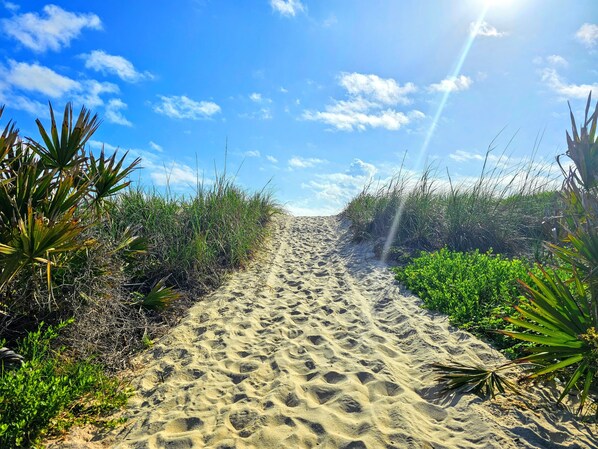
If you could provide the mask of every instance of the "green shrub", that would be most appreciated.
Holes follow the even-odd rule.
[[[61,431],[76,423],[99,422],[102,416],[124,405],[129,394],[128,390],[117,380],[106,376],[99,365],[86,361],[75,361],[68,358],[62,349],[52,350],[52,344],[66,323],[54,327],[40,325],[37,331],[31,332],[21,341],[17,349],[26,360],[21,366],[14,369],[0,368],[0,447],[28,447],[43,435]]]
[[[25,315],[38,320],[49,314],[70,307],[62,302],[63,296],[52,294],[52,275],[56,268],[66,266],[82,251],[96,243],[85,239],[85,232],[91,223],[101,219],[105,201],[128,185],[126,178],[135,168],[140,159],[124,166],[125,157],[117,161],[115,153],[108,158],[103,151],[96,157],[87,153],[84,146],[99,126],[99,119],[83,107],[74,121],[72,107],[67,103],[61,126],[57,122],[53,110],[50,105],[51,124],[49,131],[37,120],[41,143],[31,139],[23,140],[12,122],[6,125],[0,137],[0,301],[3,317]],[[0,106],[0,117],[4,110]]]
[[[518,279],[530,280],[528,273],[530,265],[521,259],[508,259],[498,255],[476,251],[466,253],[451,251],[445,248],[435,252],[423,253],[405,266],[394,268],[396,278],[422,299],[426,308],[447,314],[452,324],[488,338],[501,347],[505,347],[510,340],[494,332],[498,329],[504,329],[507,324],[502,318],[515,312],[514,306],[520,293]]]

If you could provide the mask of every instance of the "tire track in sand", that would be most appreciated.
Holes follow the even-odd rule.
[[[143,372],[135,383],[138,393],[129,403],[127,426],[111,437],[116,449],[251,448],[342,448],[346,449],[403,448],[574,448],[597,447],[586,429],[578,428],[574,421],[551,417],[550,412],[515,409],[506,399],[489,405],[470,395],[441,405],[436,399],[431,362],[454,360],[493,363],[501,356],[468,333],[449,328],[446,319],[422,310],[415,297],[402,295],[386,266],[375,260],[368,246],[352,244],[346,226],[336,217],[281,217],[276,222],[269,249],[248,270],[234,274],[224,286],[193,307],[184,321],[143,356]]]

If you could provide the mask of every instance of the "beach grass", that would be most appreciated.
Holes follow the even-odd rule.
[[[551,239],[551,218],[557,213],[559,205],[555,179],[544,164],[526,163],[507,170],[498,166],[490,167],[488,152],[480,176],[476,179],[469,179],[456,184],[447,172],[446,177],[439,176],[431,166],[426,167],[417,178],[402,171],[381,186],[371,181],[355,198],[350,201],[341,214],[350,221],[354,236],[358,239],[388,240],[390,248],[398,249],[408,253],[415,253],[419,250],[436,250],[446,247],[454,251],[493,250],[498,253],[514,255],[539,255],[542,240]]]

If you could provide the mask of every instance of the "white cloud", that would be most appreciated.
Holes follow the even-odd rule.
[[[154,106],[154,111],[161,114],[174,118],[187,119],[192,119],[196,120],[210,117],[215,114],[219,113],[221,110],[220,106],[213,102],[207,101],[196,101],[184,96],[158,96],[162,101],[161,103]]]
[[[0,104],[3,104],[11,108],[27,112],[39,118],[48,116],[49,114],[48,106],[40,102],[21,95],[15,94],[9,90],[5,90],[0,87]]]
[[[470,25],[470,34],[474,36],[491,37],[496,37],[498,38],[506,36],[509,33],[498,31],[496,28],[485,21],[479,22],[472,22]]]
[[[261,155],[260,151],[256,150],[248,150],[250,151],[246,151],[242,154],[244,157],[253,158],[259,158]]]
[[[12,12],[15,12],[19,10],[20,8],[20,6],[19,5],[9,1],[4,1],[3,4],[4,7],[8,10]]]
[[[112,152],[119,150],[119,148],[106,142],[102,142],[97,140],[92,139],[88,141],[88,145],[93,149],[101,150],[102,149]]]
[[[405,113],[388,109],[388,110],[377,112],[373,114],[352,111],[342,112],[325,111],[325,112],[318,111],[314,112],[308,111],[304,111],[303,118],[307,120],[320,121],[333,126],[339,130],[348,131],[358,130],[363,131],[368,127],[375,128],[384,128],[390,130],[397,130],[412,121]]]
[[[358,73],[342,73],[340,77],[339,84],[346,89],[349,95],[360,98],[363,97],[373,101],[388,105],[407,104],[411,102],[407,95],[417,90],[413,83],[408,83],[401,87],[393,78],[384,79],[372,74],[367,75]]]
[[[74,98],[75,102],[82,104],[89,108],[95,108],[104,105],[104,100],[100,97],[105,94],[115,94],[119,93],[119,89],[117,85],[107,82],[101,82],[94,80],[85,80],[81,82],[82,84],[82,88]]]
[[[121,111],[122,109],[126,109],[127,105],[121,99],[116,98],[109,100],[109,101],[105,108],[105,118],[108,122],[120,125],[131,127],[132,123],[127,119],[124,116]]]
[[[85,67],[105,74],[113,74],[125,81],[132,82],[136,82],[146,78],[150,78],[153,76],[148,72],[140,73],[135,68],[133,64],[122,56],[112,55],[108,54],[101,50],[95,50],[90,53],[81,55],[85,61]]]
[[[7,69],[0,66],[0,73],[8,85],[4,90],[13,89],[34,93],[42,96],[44,101],[50,99],[67,101],[71,100],[78,104],[84,105],[89,108],[94,108],[104,105],[104,100],[100,97],[105,94],[114,94],[119,92],[119,88],[115,84],[93,80],[75,80],[59,74],[47,67],[35,63],[31,64],[9,60]],[[27,102],[23,102],[23,96],[19,102],[22,106],[26,104],[34,104],[32,99]],[[22,107],[23,110],[32,111],[31,107]],[[18,98],[15,93],[13,99]],[[114,102],[113,106],[119,104]]]
[[[31,64],[9,60],[9,67],[5,74],[5,80],[11,85],[23,90],[40,93],[51,98],[61,98],[66,94],[81,89],[81,83],[67,77],[61,75],[46,67],[36,63]]]
[[[374,165],[363,161],[357,158],[355,158],[348,169],[347,173],[352,176],[364,176],[368,178],[372,178],[376,174],[378,170]]]
[[[598,83],[588,84],[570,84],[563,80],[554,68],[545,68],[542,72],[542,81],[552,90],[564,99],[576,98],[579,99],[586,99],[590,91],[597,92],[598,90]]]
[[[266,159],[270,162],[275,164],[278,163],[278,159],[277,159],[274,157],[270,155],[266,155]]]
[[[152,141],[150,141],[149,144],[150,148],[151,148],[156,151],[161,153],[162,151],[163,153],[163,147],[160,145]]]
[[[258,102],[258,103],[262,101],[262,95],[259,93],[255,93],[250,94],[249,98],[254,102]]]
[[[594,47],[598,42],[598,25],[596,24],[584,23],[578,30],[575,35],[578,41],[582,43],[586,46],[590,48]]]
[[[118,150],[128,152],[128,157],[132,159],[137,157],[141,158],[141,169],[147,171],[154,185],[161,187],[173,187],[185,191],[190,188],[195,188],[198,181],[209,184],[214,181],[203,178],[200,172],[186,164],[173,160],[164,160],[163,155],[158,155],[153,151],[134,148],[120,149],[114,145],[96,140],[90,140],[88,143],[91,148],[97,150],[104,148],[107,152],[113,152]],[[155,149],[151,141],[149,146]]]
[[[328,206],[324,206],[318,207],[313,205],[313,199],[308,199],[306,200],[295,201],[286,205],[285,208],[287,210],[294,216],[326,216],[335,215],[341,211],[337,208]]]
[[[281,86],[279,89],[280,92],[283,93],[288,93],[288,90],[285,88]]]
[[[546,57],[546,61],[551,65],[556,66],[561,66],[565,67],[568,66],[568,61],[563,57],[559,55],[548,55],[550,56]]]
[[[317,200],[321,201],[321,208],[336,213],[349,201],[359,193],[367,184],[371,183],[378,170],[373,164],[368,163],[356,158],[352,162],[347,170],[343,172],[320,174],[315,175],[315,179],[303,183],[301,188],[311,190]]]
[[[390,130],[397,130],[414,120],[425,116],[420,111],[414,110],[407,113],[397,111],[392,107],[401,104],[407,104],[411,102],[408,94],[415,92],[418,88],[412,83],[408,83],[401,87],[394,79],[384,79],[372,74],[368,75],[356,73],[342,73],[339,79],[339,83],[347,92],[348,100],[336,100],[332,104],[325,106],[324,111],[303,111],[302,118],[306,120],[318,121],[328,124],[339,130],[346,131],[358,130],[363,131],[369,127],[374,128],[384,128]]]
[[[190,166],[173,161],[168,165],[161,167],[154,165],[151,167],[150,176],[154,183],[159,186],[185,185],[190,186],[195,186],[200,179],[198,172]]]
[[[450,77],[442,80],[438,83],[431,84],[428,89],[433,92],[451,92],[467,90],[473,82],[471,78],[465,75],[461,75],[457,77]]]
[[[322,159],[314,158],[305,158],[294,156],[288,162],[289,168],[309,168],[328,162]]]
[[[55,5],[46,5],[43,9],[44,14],[26,13],[14,16],[8,19],[2,19],[1,24],[5,33],[19,42],[26,47],[36,52],[44,52],[48,50],[58,51],[63,47],[69,46],[71,40],[78,37],[84,28],[101,29],[102,25],[99,17],[94,14],[85,14],[69,12]]]
[[[478,153],[470,152],[463,150],[457,150],[449,155],[449,158],[454,160],[458,162],[464,162],[473,160],[478,161],[484,161],[484,156]]]
[[[271,110],[269,107],[263,107],[258,110],[249,113],[245,113],[239,114],[239,117],[244,118],[250,119],[254,119],[269,120],[273,118]]]
[[[300,0],[270,0],[270,4],[272,9],[276,11],[282,15],[288,17],[295,16],[297,13],[305,11],[305,7]]]

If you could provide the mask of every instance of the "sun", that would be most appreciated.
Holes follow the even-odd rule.
[[[480,3],[481,3],[487,7],[511,7],[518,0],[477,0],[479,4]]]

